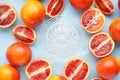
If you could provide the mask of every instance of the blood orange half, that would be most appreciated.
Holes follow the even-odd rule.
[[[101,58],[107,56],[113,51],[115,43],[114,45],[114,42],[108,34],[104,32],[99,32],[101,33],[98,33],[92,36],[89,42],[89,49],[94,56],[98,58]]]
[[[70,59],[65,66],[63,72],[64,72],[64,76],[69,80],[86,80],[90,71],[90,67],[88,63],[89,62],[87,62],[84,60],[80,58],[72,58],[74,59]]]
[[[103,27],[105,23],[105,17],[101,12],[99,9],[95,8],[92,8],[90,9],[83,13],[83,14],[80,21],[83,28],[89,33],[96,33],[100,31]]]
[[[17,16],[17,12],[16,11],[11,4],[7,3],[3,3],[1,4],[0,5],[0,28],[6,28],[11,26],[16,20]]]
[[[62,12],[65,4],[65,1],[63,0],[49,0],[49,1],[47,5],[46,12],[47,15],[51,17],[51,18],[56,17]]]
[[[120,10],[120,0],[118,0],[118,7]]]
[[[27,66],[25,71],[27,76],[28,80],[49,80],[47,79],[51,76],[52,70],[51,66],[49,61],[45,59],[34,59],[36,60],[32,60]]]
[[[13,30],[12,32],[15,38],[18,40],[28,44],[33,44],[34,43],[36,38],[36,34],[34,30],[31,28],[25,25],[17,25]]]
[[[102,13],[106,14],[110,14],[114,12],[115,9],[113,4],[111,0],[94,0],[95,6],[102,11]]]

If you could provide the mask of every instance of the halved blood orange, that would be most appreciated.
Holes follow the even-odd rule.
[[[31,61],[27,66],[25,71],[27,76],[28,80],[49,80],[47,79],[51,76],[52,72],[52,69],[49,61],[45,59],[35,59]]]
[[[88,63],[89,62],[87,62],[84,60],[80,58],[72,58],[74,59],[70,59],[65,66],[63,72],[64,72],[64,76],[69,80],[86,80],[88,76],[90,71],[90,67]]]
[[[118,0],[118,7],[120,10],[120,0]]]
[[[98,78],[93,78],[90,80],[102,80],[104,79]]]
[[[95,6],[102,11],[102,13],[106,14],[110,14],[114,12],[115,9],[113,4],[111,0],[94,0]]]
[[[103,27],[105,23],[105,17],[101,12],[99,9],[95,8],[90,8],[92,9],[89,9],[85,12],[83,14],[80,21],[83,28],[89,33],[96,33],[100,31]]]
[[[46,14],[51,17],[51,18],[56,17],[62,12],[65,4],[65,1],[63,0],[49,0],[49,1],[46,8]]]
[[[112,39],[107,33],[103,32],[100,32],[92,36],[89,42],[89,49],[90,51],[95,57],[100,58],[110,55],[110,54],[113,50],[114,49],[114,45],[115,45],[113,40]]]
[[[0,6],[0,28],[5,28],[9,27],[15,22],[17,17],[17,13],[15,9],[16,8],[12,8],[14,7],[10,4],[8,3],[1,3]]]
[[[17,25],[12,31],[13,34],[16,39],[25,43],[29,44],[33,44],[34,43],[36,38],[36,34],[34,30],[31,28],[25,25]]]

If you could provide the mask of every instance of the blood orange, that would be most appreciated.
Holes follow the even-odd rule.
[[[34,30],[31,28],[25,25],[17,25],[13,30],[12,32],[14,36],[16,39],[28,44],[33,44],[34,43],[36,38],[36,34]]]
[[[52,18],[58,16],[63,10],[65,3],[65,1],[63,0],[49,0],[48,5],[47,3],[46,14]]]
[[[102,11],[102,13],[106,14],[110,14],[114,12],[115,9],[113,3],[112,4],[111,0],[94,0],[95,6]]]
[[[49,61],[44,59],[34,59],[36,60],[32,60],[27,66],[25,71],[27,76],[28,80],[49,80],[47,79],[51,76],[52,70],[51,66]]]
[[[108,34],[104,32],[99,32],[101,33],[98,33],[92,36],[89,42],[89,49],[94,56],[98,58],[101,58],[107,56],[113,51],[115,43],[114,45],[114,42]]]
[[[92,33],[96,33],[100,31],[103,27],[105,23],[105,17],[101,12],[99,9],[95,8],[92,8],[90,9],[83,13],[83,14],[80,21],[82,26],[87,32]]]
[[[38,0],[27,0],[27,1],[22,7],[20,13],[20,15],[22,19],[27,26],[32,27],[32,28],[37,26],[41,24],[43,21],[45,17],[45,9],[42,3]]]
[[[47,80],[67,80],[64,76],[56,75],[52,76]]]
[[[0,67],[0,80],[20,80],[20,72],[15,68],[9,64],[5,64],[1,66]]]
[[[4,3],[0,4],[0,28],[5,28],[9,27],[15,22],[17,17],[17,13],[15,9],[16,8],[12,8],[14,7],[10,4],[8,3]]]
[[[117,19],[114,19],[110,25],[109,30],[109,32],[112,38],[116,41],[120,42],[120,18],[115,18]]]
[[[79,11],[86,10],[91,7],[91,6],[93,2],[93,0],[70,0],[71,5],[77,10]]]
[[[14,43],[7,48],[6,55],[7,60],[11,63],[10,64],[16,67],[19,67],[27,65],[31,59],[32,55],[32,53],[31,48],[27,45],[21,42],[16,42]]]
[[[120,0],[118,0],[118,7],[120,10]]]
[[[113,78],[114,78],[119,74],[120,68],[120,62],[118,58],[114,56],[109,56],[104,58],[103,58],[98,61],[96,66],[96,70],[99,76],[104,80],[113,80]]]
[[[88,63],[89,62],[87,62],[84,60],[80,58],[72,58],[74,59],[70,59],[65,66],[64,71],[63,69],[64,75],[68,80],[86,80],[90,71],[90,67]]]

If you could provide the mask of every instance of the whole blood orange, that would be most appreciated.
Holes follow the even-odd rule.
[[[20,80],[20,72],[15,68],[9,64],[5,64],[1,66],[0,67],[0,80]]]
[[[12,8],[14,7],[10,4],[8,3],[1,3],[0,6],[0,28],[5,28],[9,27],[15,22],[17,17],[17,13],[15,9],[16,8]]]
[[[101,59],[97,62],[96,69],[99,76],[104,80],[113,80],[113,78],[114,78],[118,75],[120,70],[120,65],[119,67],[120,63],[118,59],[116,58],[118,57],[113,56],[110,56],[106,57],[102,59]]]
[[[113,4],[111,0],[94,0],[95,6],[102,11],[102,13],[106,14],[110,14],[114,12],[115,9]]]
[[[117,41],[120,42],[120,18],[115,18],[117,19],[114,19],[110,25],[109,30],[109,32],[112,38]]]
[[[31,61],[27,66],[25,71],[27,76],[28,80],[49,80],[47,79],[51,76],[52,72],[52,69],[49,61],[45,59],[35,59]]]
[[[16,42],[14,43],[7,48],[6,55],[7,60],[9,61],[11,65],[18,67],[24,66],[28,64],[31,59],[32,53],[31,48],[27,45],[21,42]]]
[[[33,28],[33,27],[37,26],[42,23],[45,17],[45,9],[42,3],[38,0],[29,0],[22,6],[20,14],[22,19],[25,23],[26,25]]]
[[[35,42],[36,36],[36,32],[31,28],[25,25],[18,25],[15,27],[14,28],[12,31],[13,34],[16,39],[25,43],[29,44],[33,44]]]
[[[80,21],[83,28],[89,33],[96,33],[100,31],[103,27],[105,23],[105,17],[101,12],[99,9],[95,8],[92,8],[88,10],[83,13],[81,18]]]
[[[65,1],[63,0],[49,0],[49,1],[47,5],[46,12],[47,15],[51,17],[51,18],[56,17],[62,12],[65,4]]]
[[[47,80],[67,80],[64,76],[56,75],[52,76]]]
[[[80,58],[72,58],[74,59],[70,59],[65,66],[63,72],[64,72],[64,76],[69,80],[86,80],[88,76],[90,71],[90,67],[88,63],[89,62],[87,62],[84,60]]]
[[[100,32],[96,34],[91,37],[89,43],[89,49],[90,51],[95,57],[100,58],[110,55],[110,54],[113,50],[114,48],[114,44],[115,46],[114,42],[108,34],[104,32]]]
[[[71,5],[77,10],[79,11],[86,10],[89,8],[90,8],[91,4],[92,6],[93,0],[70,0]]]

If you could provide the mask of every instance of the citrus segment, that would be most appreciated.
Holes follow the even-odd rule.
[[[29,80],[47,80],[51,75],[52,71],[51,66],[49,62],[50,61],[48,61],[44,59],[36,59],[32,61],[27,65],[26,70],[27,71],[25,71],[27,76]]]
[[[95,33],[100,31],[103,27],[105,23],[105,17],[101,12],[101,11],[95,8],[91,8],[93,9],[90,9],[83,13],[82,17],[81,18],[81,24],[84,29],[88,32],[91,33]]]
[[[53,18],[54,17],[58,16],[63,10],[64,6],[64,2],[65,4],[64,0],[49,0],[46,10],[47,15]]]
[[[28,44],[33,44],[34,43],[36,38],[36,34],[34,30],[31,28],[25,25],[17,25],[13,30],[12,32],[15,38],[18,40]]]
[[[17,16],[17,12],[16,11],[11,4],[7,3],[3,3],[1,4],[0,5],[0,28],[6,28],[11,26],[16,20]]]
[[[112,4],[111,0],[94,0],[95,6],[102,11],[102,13],[106,14],[110,14],[114,12],[115,9],[113,3]]]
[[[114,47],[114,42],[108,34],[104,32],[99,32],[101,33],[98,33],[92,36],[89,42],[89,49],[94,56],[100,58],[107,56],[113,51]]]
[[[90,67],[88,63],[84,60],[79,58],[74,58],[76,59],[72,59],[69,61],[68,62],[65,67],[64,70],[64,76],[69,80],[86,80],[87,77],[89,73],[90,69]]]

